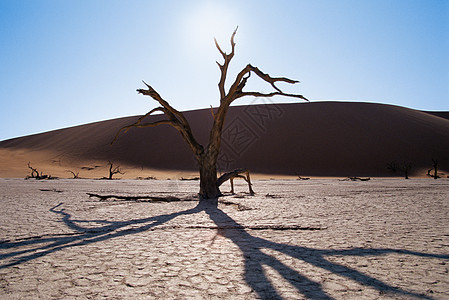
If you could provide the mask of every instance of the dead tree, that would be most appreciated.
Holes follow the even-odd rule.
[[[39,171],[38,173],[37,169],[33,168],[30,164],[30,163],[29,161],[27,165],[30,170],[31,168],[31,173],[29,177],[31,178],[35,178],[39,177]]]
[[[79,171],[73,172],[75,171],[67,170],[68,173],[69,171],[72,175],[74,180],[75,179],[79,179]]]
[[[120,166],[116,166],[116,167],[113,166],[113,162],[109,161],[108,160],[109,170],[109,175],[106,179],[112,180],[113,175],[118,174],[125,174],[120,168]]]
[[[139,118],[135,123],[124,127],[119,130],[116,135],[113,142],[116,140],[121,132],[126,132],[131,128],[155,127],[161,125],[169,125],[175,128],[181,135],[192,151],[195,157],[199,168],[200,178],[200,189],[199,193],[200,199],[212,199],[221,195],[219,187],[223,181],[217,178],[217,161],[221,145],[221,137],[226,115],[231,104],[236,100],[247,96],[258,97],[264,97],[283,96],[296,98],[308,101],[303,95],[293,94],[283,92],[276,84],[280,82],[284,83],[293,84],[298,83],[298,81],[282,77],[273,77],[263,72],[258,68],[248,64],[238,73],[235,80],[226,91],[225,85],[229,65],[235,53],[235,44],[234,39],[237,31],[237,27],[230,38],[231,50],[229,54],[223,51],[215,38],[215,43],[216,47],[223,58],[223,63],[216,62],[219,68],[221,73],[218,85],[220,97],[219,106],[213,114],[213,124],[210,132],[209,141],[206,146],[201,145],[194,136],[189,123],[183,114],[174,108],[152,87],[143,81],[147,89],[137,89],[138,93],[151,97],[160,105]],[[268,93],[253,91],[244,91],[246,84],[252,73],[270,85],[274,90]],[[154,113],[164,113],[165,119],[145,123],[145,119]]]
[[[435,179],[437,179],[441,177],[438,174],[438,165],[439,163],[437,159],[433,159],[432,157],[432,161],[433,163],[432,168],[427,171],[427,176],[429,176]],[[434,170],[434,174],[431,174],[431,171]]]
[[[30,178],[34,178],[40,180],[40,179],[44,179],[51,178],[47,175],[44,175],[43,172],[38,173],[40,172],[35,168],[33,168],[30,164],[30,162],[29,161],[27,165],[30,170],[31,168],[31,173],[30,175],[26,177],[26,179]]]
[[[412,163],[410,162],[404,162],[400,165],[399,165],[394,162],[392,162],[387,164],[387,169],[391,170],[394,173],[399,172],[403,174],[405,178],[405,179],[409,179],[409,173],[412,168]]]
[[[410,171],[412,168],[412,164],[409,162],[405,162],[407,163],[404,163],[400,169],[403,173],[405,177],[405,179],[409,179],[409,176],[408,175]]]

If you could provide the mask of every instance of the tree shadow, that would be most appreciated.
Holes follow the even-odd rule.
[[[245,280],[261,298],[273,298],[278,299],[282,298],[265,274],[263,266],[269,266],[275,270],[301,293],[308,298],[317,299],[332,299],[323,289],[322,285],[301,274],[296,270],[286,265],[274,256],[264,253],[262,249],[271,249],[315,266],[356,282],[364,286],[373,288],[384,294],[394,294],[398,296],[411,297],[422,299],[433,299],[423,294],[419,294],[396,287],[352,268],[330,261],[324,257],[333,255],[344,256],[379,256],[393,253],[443,259],[449,259],[449,255],[431,254],[406,250],[382,248],[378,249],[366,248],[339,249],[331,250],[310,248],[273,242],[262,238],[252,236],[244,228],[216,206],[208,206],[205,211],[219,228],[224,228],[221,233],[224,237],[228,238],[241,249],[245,260]],[[226,228],[239,228],[239,230],[230,230]]]
[[[140,233],[167,222],[181,215],[195,214],[203,210],[199,205],[194,208],[174,213],[145,218],[122,221],[94,220],[74,220],[70,214],[63,209],[56,210],[64,203],[60,203],[49,210],[52,212],[61,215],[61,221],[69,228],[77,232],[74,233],[55,235],[46,235],[28,238],[13,242],[7,241],[0,244],[0,249],[11,249],[11,252],[4,254],[0,254],[0,270],[1,269],[21,264],[40,257],[68,248],[79,246],[86,245],[132,234]],[[93,228],[82,227],[77,223],[97,223],[106,225]],[[12,261],[7,263],[1,263],[6,259],[12,259]],[[141,225],[140,227],[125,228],[130,226]],[[28,248],[23,250],[14,250],[21,247]]]
[[[284,244],[253,236],[249,233],[246,227],[238,223],[224,212],[218,208],[218,200],[201,202],[194,208],[174,213],[145,218],[122,221],[96,220],[74,220],[71,215],[62,208],[58,209],[63,203],[62,202],[49,210],[59,215],[66,226],[76,232],[70,234],[32,237],[18,241],[1,241],[0,249],[6,249],[11,251],[0,255],[0,269],[6,268],[24,263],[49,254],[69,248],[95,243],[115,238],[142,232],[163,224],[179,216],[199,213],[203,211],[207,213],[216,226],[210,228],[220,230],[221,235],[231,240],[241,250],[245,266],[244,280],[257,294],[261,298],[271,298],[282,299],[282,297],[273,285],[262,268],[268,266],[275,270],[300,293],[308,298],[333,299],[325,291],[321,284],[312,280],[286,264],[274,256],[264,253],[264,249],[273,250],[345,278],[356,282],[364,286],[373,288],[384,294],[392,294],[397,296],[410,297],[421,299],[433,299],[429,296],[412,292],[396,287],[357,270],[328,260],[325,256],[377,256],[394,253],[398,254],[441,259],[449,259],[449,255],[431,254],[413,251],[383,248],[377,249],[363,248],[341,249],[320,249]],[[86,228],[79,224],[93,222],[104,225],[93,228]],[[18,250],[23,247],[27,249]]]

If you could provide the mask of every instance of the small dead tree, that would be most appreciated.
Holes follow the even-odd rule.
[[[29,177],[31,178],[35,178],[39,177],[39,171],[38,173],[37,169],[33,168],[30,164],[30,163],[29,161],[27,165],[30,170],[31,168],[31,173]]]
[[[405,179],[409,179],[409,173],[412,168],[412,163],[410,162],[403,162],[403,163],[399,165],[394,162],[392,162],[387,164],[387,169],[391,170],[394,173],[400,172],[401,173],[404,175]]]
[[[115,174],[126,174],[121,170],[120,166],[115,166],[114,168],[113,162],[112,162],[108,160],[109,170],[109,174],[107,178],[105,178],[111,180]]]
[[[200,199],[211,199],[221,196],[220,187],[224,180],[217,178],[217,162],[221,145],[221,137],[226,115],[230,106],[234,101],[244,97],[264,97],[283,96],[296,98],[308,101],[303,95],[293,94],[283,92],[276,84],[280,82],[284,83],[293,84],[298,83],[298,81],[282,77],[273,77],[263,72],[258,68],[248,64],[239,72],[227,91],[225,87],[225,82],[227,78],[229,65],[235,53],[235,44],[234,40],[238,27],[237,27],[230,38],[231,50],[229,54],[222,50],[215,38],[215,46],[224,59],[222,63],[217,62],[221,74],[219,79],[218,86],[220,97],[218,109],[213,114],[213,124],[210,132],[208,144],[205,146],[201,145],[194,136],[189,123],[183,114],[174,108],[152,87],[143,81],[147,89],[137,89],[138,93],[150,97],[157,102],[160,106],[153,109],[141,117],[134,123],[120,129],[117,133],[112,143],[116,140],[121,132],[125,132],[134,127],[140,128],[149,127],[155,127],[161,125],[169,125],[175,128],[181,135],[192,151],[198,164],[200,176],[200,189],[199,193]],[[266,93],[254,91],[243,91],[246,85],[248,80],[252,74],[269,84],[273,88],[272,92]],[[158,112],[163,113],[166,119],[150,122],[144,121],[147,117]],[[230,175],[224,174],[221,177]]]
[[[439,163],[437,159],[432,158],[432,162],[433,162],[432,168],[427,171],[427,176],[429,176],[435,179],[437,179],[441,177],[438,174],[438,165]],[[434,172],[432,175],[431,172],[433,169],[434,171]]]
[[[75,171],[67,170],[68,173],[69,171],[72,175],[74,180],[75,179],[79,179],[79,171],[73,172]]]
[[[51,178],[47,175],[44,175],[43,172],[38,173],[40,172],[37,169],[32,167],[29,161],[27,165],[30,170],[31,170],[31,174],[30,175],[26,177],[26,179],[30,178],[34,178],[40,180],[40,179],[44,179]]]

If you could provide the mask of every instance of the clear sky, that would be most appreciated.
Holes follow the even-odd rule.
[[[273,1],[255,0],[199,1],[173,0],[155,1],[121,0],[0,0],[0,140],[102,120],[145,113],[157,105],[151,98],[136,94],[136,89],[143,87],[141,80],[148,82],[179,111],[203,108],[218,104],[219,95],[217,87],[219,71],[215,61],[222,61],[214,45],[212,37],[216,36],[223,49],[229,51],[229,39],[235,27],[239,26],[236,38],[236,55],[229,71],[230,82],[239,70],[249,63],[274,76],[285,76],[302,81],[293,87],[286,87],[288,92],[301,93],[312,101],[339,100],[387,103],[423,110],[449,110],[449,0],[279,0]],[[259,83],[253,75],[251,87],[266,92],[270,91],[269,86]],[[235,105],[250,103],[253,99],[236,101]],[[293,102],[298,100],[281,98],[276,102]]]

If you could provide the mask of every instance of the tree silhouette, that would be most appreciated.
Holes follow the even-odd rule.
[[[141,117],[134,123],[119,129],[113,142],[116,140],[121,132],[127,132],[130,128],[135,127],[141,128],[146,127],[155,127],[161,125],[169,125],[175,128],[179,132],[194,154],[199,167],[200,179],[200,199],[212,199],[221,195],[219,187],[222,181],[217,179],[217,162],[221,145],[221,137],[224,124],[227,113],[230,106],[234,101],[243,97],[251,96],[256,97],[264,97],[283,96],[297,98],[308,101],[303,95],[285,93],[275,85],[279,82],[291,84],[299,83],[298,81],[282,77],[273,77],[268,74],[262,72],[260,69],[249,64],[241,70],[228,90],[226,90],[225,85],[228,73],[228,67],[235,53],[235,44],[234,39],[238,26],[233,33],[230,40],[231,48],[231,52],[228,54],[221,49],[215,38],[215,44],[224,61],[221,64],[217,62],[221,75],[218,85],[220,96],[220,103],[217,110],[213,115],[214,120],[210,133],[209,141],[207,146],[201,145],[195,138],[193,134],[189,123],[182,113],[174,108],[152,87],[144,82],[148,89],[137,89],[138,93],[149,96],[161,105],[153,109]],[[252,73],[253,73],[272,87],[274,91],[267,93],[243,90]],[[144,122],[145,118],[157,112],[163,112],[165,119],[152,122]]]
[[[113,162],[109,161],[108,160],[109,170],[109,174],[107,178],[105,176],[105,179],[112,180],[113,176],[113,175],[118,174],[126,174],[121,170],[120,166],[115,166],[114,168]]]
[[[412,168],[412,163],[408,161],[403,161],[402,164],[396,164],[396,162],[391,162],[387,164],[387,169],[391,170],[394,173],[400,172],[401,173],[404,175],[405,179],[409,179],[409,173]]]
[[[441,178],[440,177],[438,174],[438,169],[439,161],[436,159],[432,158],[432,163],[433,161],[432,168],[427,171],[427,176],[429,176],[435,179]],[[434,174],[431,174],[431,171],[434,170]]]
[[[68,171],[66,172],[70,172],[72,175],[74,180],[75,179],[79,179],[79,171],[66,170]]]
[[[39,171],[31,166],[30,162],[29,161],[27,165],[30,170],[31,170],[31,174],[30,175],[26,177],[26,179],[30,178],[34,178],[39,180],[42,179],[51,179],[51,176],[47,175],[44,175],[42,171],[39,174]]]

